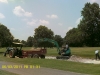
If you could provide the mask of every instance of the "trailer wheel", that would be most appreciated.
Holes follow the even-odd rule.
[[[32,58],[33,57],[31,53],[30,55],[29,53],[28,58]]]
[[[40,55],[41,59],[45,59],[45,55],[41,55],[41,57]]]
[[[34,58],[39,58],[39,55],[38,54],[34,54],[33,57]]]

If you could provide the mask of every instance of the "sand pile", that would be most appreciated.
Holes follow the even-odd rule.
[[[83,57],[78,57],[74,55],[72,55],[69,60],[68,58],[68,61],[78,62],[85,63],[96,64],[100,64],[100,60],[91,59],[81,58]]]
[[[96,64],[100,64],[100,60],[91,59],[81,58],[83,57],[78,57],[74,55],[73,55],[69,58],[71,59],[65,60],[67,59],[59,59],[61,60],[70,61],[83,63]],[[52,56],[46,56],[46,59],[56,59],[56,57]]]

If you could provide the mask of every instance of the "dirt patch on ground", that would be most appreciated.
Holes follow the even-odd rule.
[[[100,60],[90,59],[79,57],[78,57],[74,55],[73,55],[68,59],[59,59],[61,60],[70,61],[83,63],[96,64],[100,64]],[[46,56],[46,59],[56,59],[56,57],[52,56]]]
[[[85,63],[96,64],[100,64],[100,60],[90,59],[79,57],[78,57],[74,55],[73,54],[70,58],[70,59],[67,60],[69,61],[78,62]]]

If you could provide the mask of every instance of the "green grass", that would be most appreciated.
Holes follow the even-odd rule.
[[[95,53],[94,55],[95,50],[99,49],[100,51],[100,47],[72,47],[70,48],[71,50],[72,55],[81,56],[81,57],[94,59],[95,57]],[[51,49],[49,48],[47,52],[47,55],[56,56],[58,55],[57,52],[56,48]]]
[[[19,75],[17,74],[16,74],[9,72],[2,70],[0,70],[0,75]]]
[[[26,59],[28,58],[20,59],[16,59],[3,57],[1,53],[0,57],[0,61],[6,61],[18,63],[32,65],[40,65],[42,67],[52,68],[57,69],[68,71],[76,72],[81,73],[89,74],[96,75],[100,75],[100,64],[87,64],[83,63],[73,62],[61,60],[46,59],[34,59],[30,58]],[[86,58],[90,58],[94,59],[95,55],[94,56],[94,52],[96,49],[100,49],[100,47],[72,47],[70,48],[73,56],[74,55],[80,56]],[[53,48],[48,48],[47,55],[50,56],[55,56],[59,55],[57,54],[57,50],[55,48],[51,49]],[[3,50],[5,49],[0,49],[1,52],[5,51]],[[29,50],[31,48],[24,48]]]
[[[100,75],[100,65],[92,64],[87,64],[83,63],[73,62],[61,60],[46,59],[38,59],[26,58],[22,59],[14,58],[16,59],[12,58],[6,58],[5,56],[5,58],[1,56],[0,57],[1,58],[0,61],[7,61],[11,62],[24,64],[31,65],[40,65],[42,67],[52,68],[62,70],[75,72],[88,74],[99,75]]]
[[[84,57],[89,58],[94,58],[95,56],[95,52],[94,54],[95,50],[99,49],[100,51],[100,47],[72,47],[71,50],[73,55]]]
[[[94,58],[94,52],[97,48],[98,49],[100,50],[100,47],[71,47],[70,50],[71,48],[72,55],[81,56],[81,57],[90,58]],[[57,56],[58,55],[57,50],[56,48],[48,48],[47,51],[47,56]],[[23,50],[29,50],[33,47],[23,47],[22,51]],[[0,48],[0,52],[2,52],[6,51],[6,48]]]

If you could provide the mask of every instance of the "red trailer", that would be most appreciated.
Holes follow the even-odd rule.
[[[10,50],[9,53],[9,57],[11,58],[15,58],[15,56],[19,57],[20,58],[27,58],[25,57],[30,58],[43,58],[41,59],[45,58],[45,56],[47,52],[47,50],[45,49],[31,50],[22,50],[12,49],[14,50]]]
[[[40,58],[38,57],[42,58],[45,58],[45,56],[47,52],[47,50],[45,49],[42,49],[38,50],[22,50],[22,56],[23,58],[27,57],[32,58]]]

